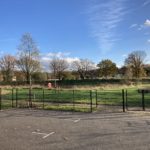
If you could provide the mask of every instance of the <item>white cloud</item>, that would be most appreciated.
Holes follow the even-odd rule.
[[[60,58],[65,57],[70,55],[70,53],[68,52],[61,52],[53,53],[51,52],[46,55],[49,57],[56,57]]]
[[[45,56],[41,57],[41,59],[42,62],[47,62],[48,63],[51,59],[48,57]]]
[[[4,54],[4,51],[2,50],[0,50],[0,56]]]
[[[146,28],[145,26],[148,26],[148,21],[150,21],[150,20],[146,20],[144,24],[143,26],[143,24],[139,25],[137,24],[133,24],[129,27],[130,29],[135,28],[140,31]]]
[[[150,0],[146,0],[143,4],[143,6],[148,6],[146,5],[150,4]]]
[[[76,57],[72,57],[68,56],[71,54],[68,52],[59,52],[55,53],[49,52],[51,53],[41,54],[41,61],[46,62],[50,61],[53,57],[60,58],[62,58],[68,60],[68,62],[75,61],[73,60],[78,60],[78,58]]]
[[[147,19],[144,24],[146,26],[150,26],[150,20],[148,19]]]
[[[65,60],[69,63],[71,64],[73,61],[79,61],[79,58],[75,57],[71,58],[73,57],[66,57]]]
[[[125,6],[125,4],[126,0],[119,1],[121,0],[106,1],[102,3],[98,0],[93,0],[91,4],[89,5],[87,13],[89,17],[89,22],[91,29],[91,34],[97,41],[102,52],[105,53],[108,51],[110,51],[114,44],[119,40],[120,40],[119,36],[115,31],[120,22],[123,21],[124,17],[124,16],[127,12]]]
[[[144,25],[139,25],[138,30],[140,31],[144,29],[145,28]]]
[[[61,52],[56,52],[58,53],[51,53],[41,54],[41,62],[43,66],[43,69],[46,70],[46,69],[49,70],[49,65],[50,59],[51,61],[53,57],[56,57],[61,59],[61,58],[65,59],[70,65],[73,61],[77,61],[80,59],[77,57],[72,57],[68,56],[71,54],[68,52],[63,52],[65,53]]]
[[[148,26],[149,28],[150,24],[150,20],[148,19],[144,22],[145,23],[140,25],[136,24],[132,24],[129,28],[133,28],[138,27],[136,28],[140,31],[147,28],[145,27]],[[145,33],[145,35],[146,35],[146,34]]]
[[[148,39],[147,42],[150,43],[150,39]]]
[[[127,56],[127,54],[123,54],[122,57],[126,58]]]
[[[63,58],[65,60],[69,63],[72,63],[74,61],[78,61],[80,59],[76,57],[60,57],[58,58]],[[50,61],[51,59],[52,61],[52,57],[48,57],[45,56],[41,57],[41,61],[45,63],[49,63]]]
[[[138,24],[133,24],[128,28],[134,28],[138,26]]]

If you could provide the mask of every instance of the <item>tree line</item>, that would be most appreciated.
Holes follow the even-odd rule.
[[[17,49],[17,53],[16,56],[9,55],[5,55],[0,58],[0,69],[3,80],[8,82],[13,80],[15,76],[17,78],[15,80],[20,81],[26,81],[29,83],[34,80],[40,80],[57,79],[61,80],[66,79],[84,79],[113,78],[134,78],[149,77],[150,75],[150,64],[145,64],[145,60],[147,55],[145,51],[141,50],[134,51],[129,54],[124,61],[124,65],[120,68],[117,67],[116,63],[109,59],[101,60],[96,66],[91,60],[87,59],[81,59],[74,61],[70,64],[64,59],[56,56],[53,56],[49,62],[48,63],[49,68],[46,69],[50,71],[45,71],[42,69],[42,65],[40,61],[40,52],[35,42],[32,37],[30,33],[25,33],[22,37],[20,41],[20,43]]]

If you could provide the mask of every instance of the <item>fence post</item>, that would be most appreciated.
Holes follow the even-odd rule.
[[[18,107],[18,88],[16,88],[16,107]]]
[[[90,89],[90,100],[91,112],[93,111],[92,102],[92,91]]]
[[[126,108],[128,111],[128,92],[126,88]]]
[[[30,86],[29,91],[29,108],[32,108],[32,90]]]
[[[123,112],[125,112],[125,98],[124,93],[124,89],[122,89],[122,102],[123,108]]]
[[[74,89],[72,95],[73,93],[73,111],[75,111],[75,105],[74,100],[75,96],[74,98],[75,94],[74,96],[75,92]]]
[[[12,88],[12,109],[14,106],[14,88]]]
[[[96,96],[95,94],[96,98],[96,109],[98,105],[98,99],[97,95],[98,97],[97,93],[97,89],[95,92]]]
[[[43,90],[43,98],[42,96],[43,100],[43,110],[45,105],[45,103],[44,105],[45,101],[45,96],[44,87]]]
[[[0,111],[2,108],[2,89],[0,87]]]
[[[142,90],[142,106],[144,112],[145,110],[145,99],[144,94],[144,90]]]

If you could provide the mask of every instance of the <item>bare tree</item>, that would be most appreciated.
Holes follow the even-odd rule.
[[[12,78],[14,73],[15,65],[16,61],[14,57],[10,55],[7,55],[3,56],[0,60],[0,65],[1,71],[3,75],[4,81],[12,81]]]
[[[79,59],[81,60],[74,61],[73,64],[72,63],[74,69],[77,70],[79,74],[81,79],[84,79],[88,77],[89,70],[90,71],[94,69],[95,69],[94,63],[91,61],[87,59]]]
[[[131,68],[133,76],[134,77],[138,78],[144,74],[144,68],[143,70],[144,61],[146,57],[146,55],[145,51],[133,51],[133,52],[129,54],[127,58],[125,60],[125,65]]]
[[[53,73],[54,74],[54,78],[58,78],[59,80],[62,79],[63,72],[68,68],[69,64],[68,63],[65,59],[55,57],[51,59],[49,66]]]
[[[18,59],[17,64],[18,66],[24,74],[27,81],[27,82],[31,84],[31,77],[33,73],[40,70],[39,53],[39,51],[32,37],[29,33],[26,33],[22,36],[21,41],[21,42],[18,48]]]

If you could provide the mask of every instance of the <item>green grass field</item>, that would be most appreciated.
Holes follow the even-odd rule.
[[[92,102],[92,107],[95,111],[96,109],[96,103],[99,107],[99,105],[104,106],[108,106],[108,110],[110,105],[111,106],[117,106],[121,108],[122,108],[122,90],[121,88],[107,89],[108,90],[100,89],[93,90],[87,89],[83,90],[63,89],[54,89],[48,90],[50,89],[37,88],[33,88],[31,92],[31,96],[33,107],[37,107],[43,109],[59,110],[63,110],[86,111],[86,112],[91,110],[91,100]],[[29,92],[30,93],[28,88],[23,88],[13,89],[7,88],[9,89],[2,89],[1,98],[1,109],[5,109],[13,107],[28,107],[29,103],[30,96]],[[129,108],[136,107],[142,108],[142,97],[141,93],[138,93],[138,88],[136,87],[130,87],[132,88],[127,88],[126,87],[125,92],[127,89],[127,94],[125,93],[125,102],[127,102],[126,106]],[[150,93],[146,93],[145,96],[145,105],[148,109],[150,106]]]

